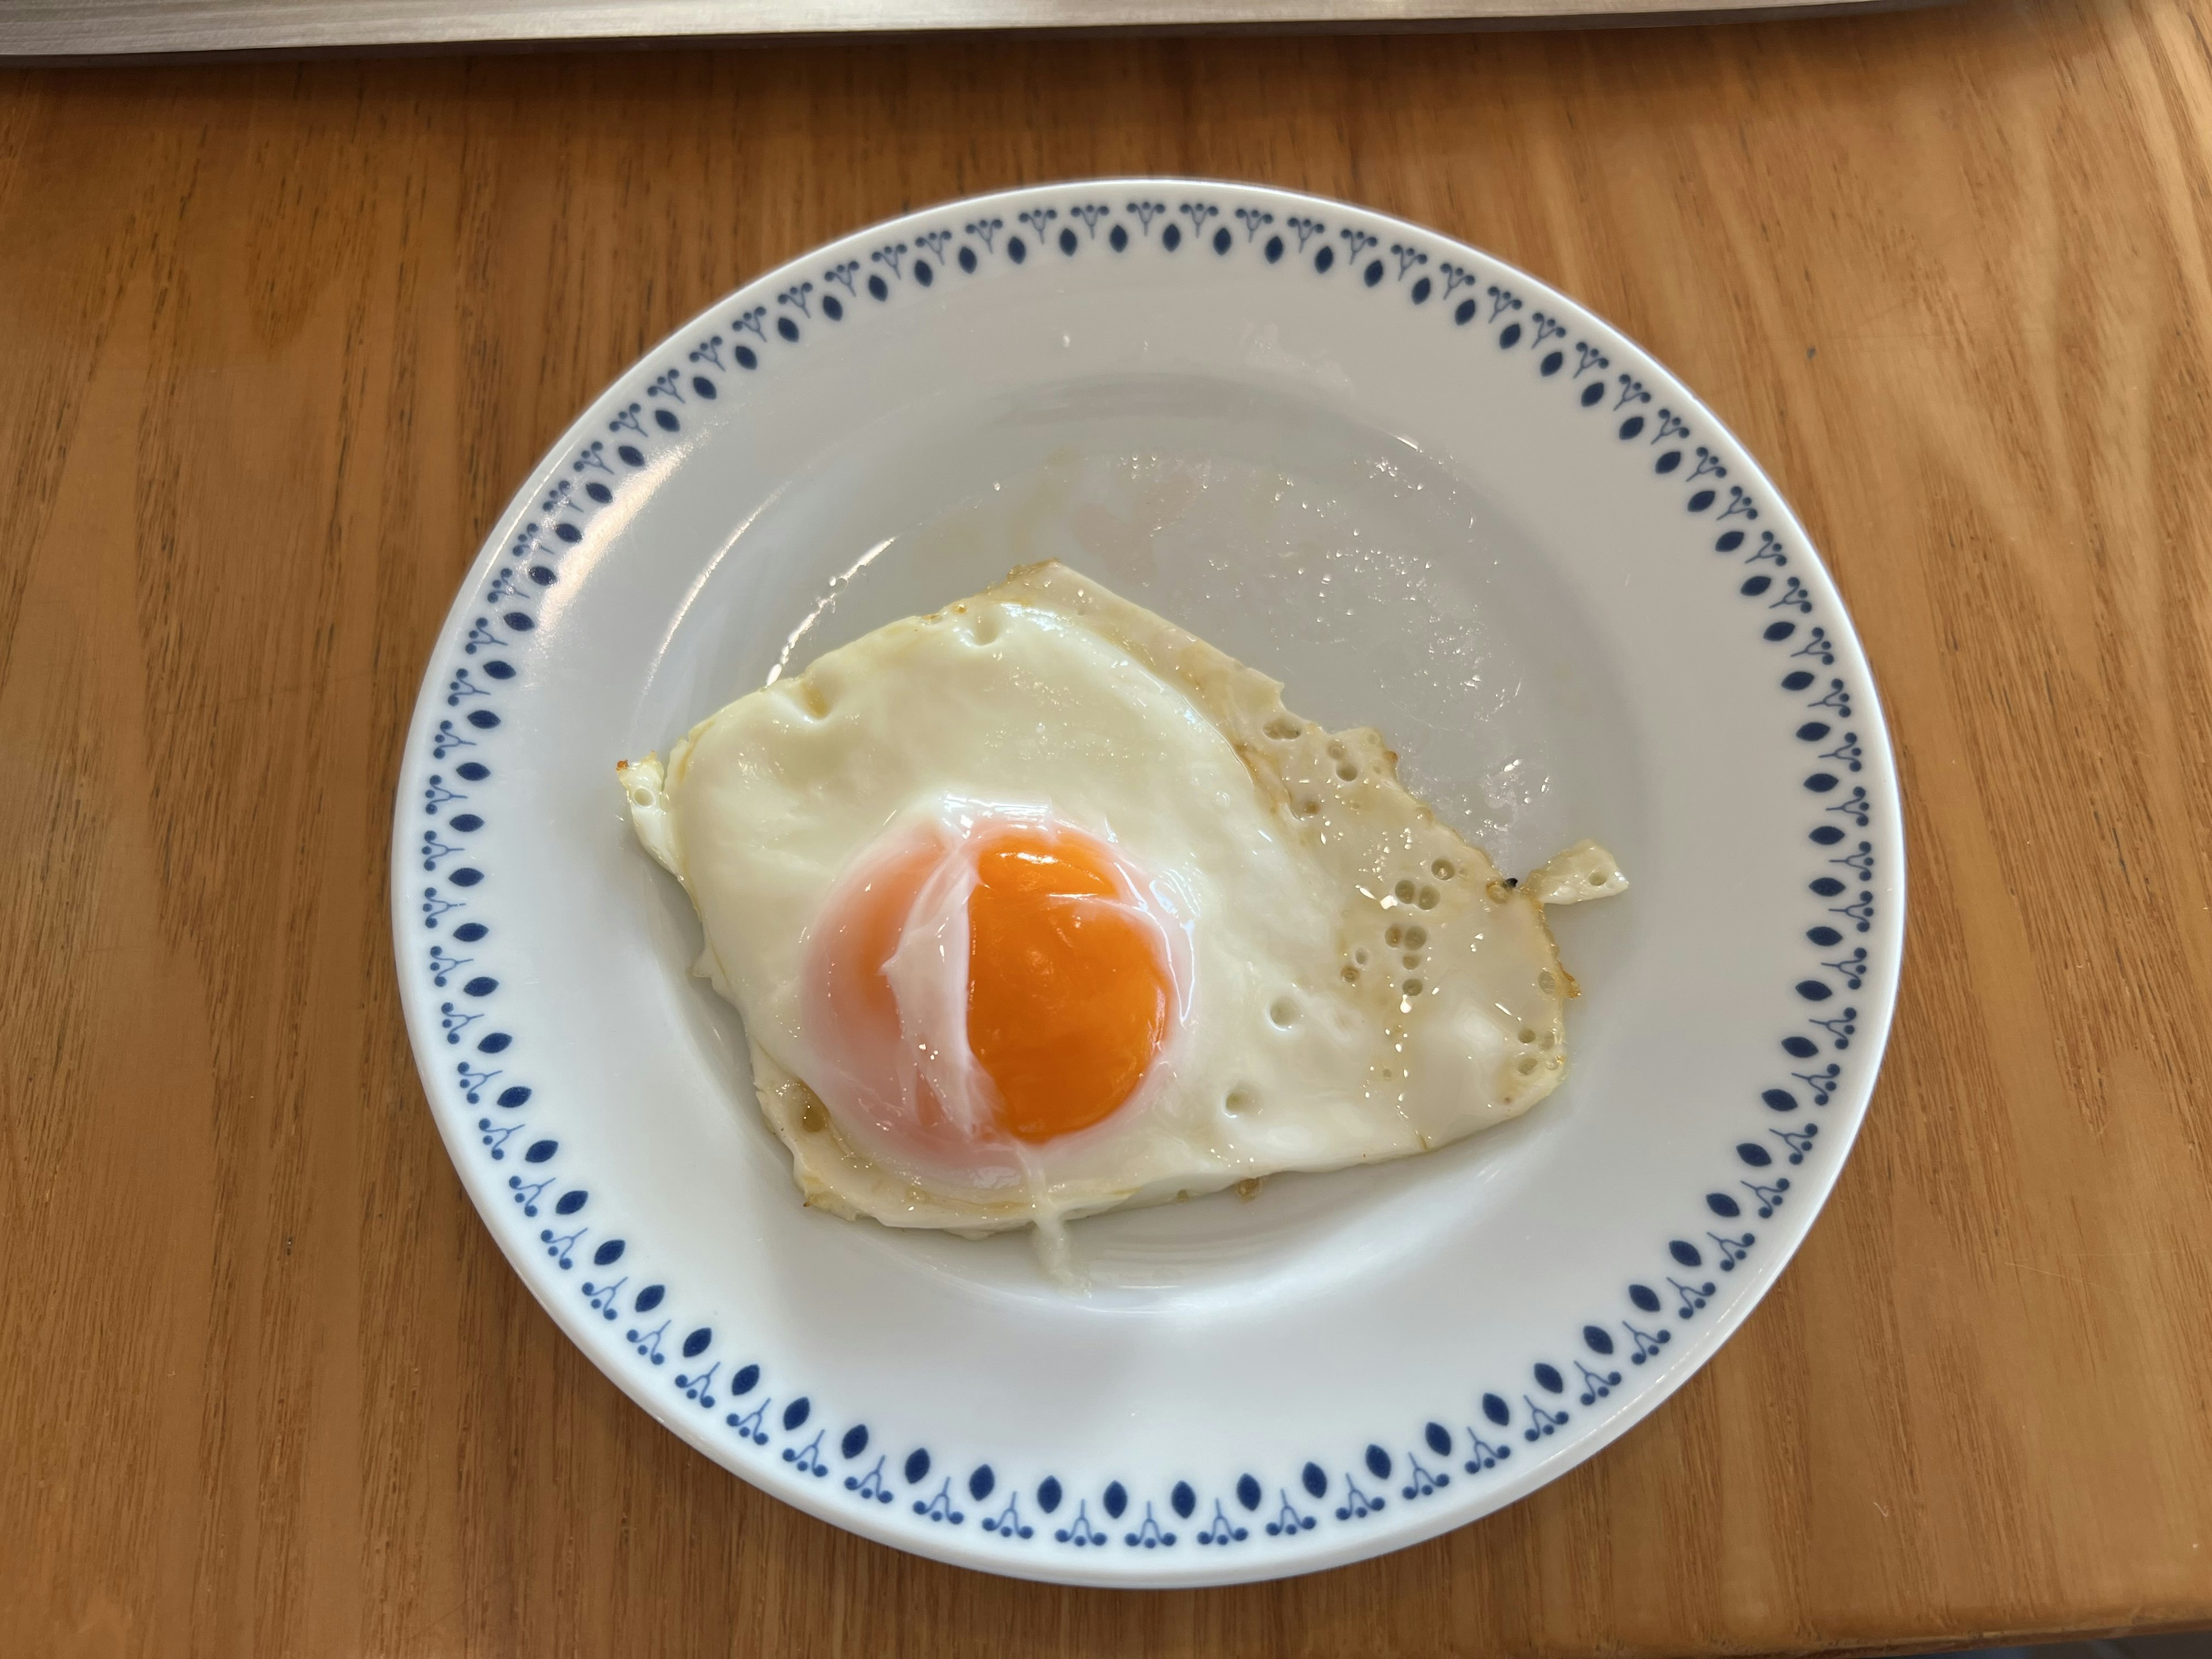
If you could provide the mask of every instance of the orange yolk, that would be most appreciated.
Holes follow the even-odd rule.
[[[934,826],[910,831],[879,848],[861,879],[836,900],[810,965],[817,1018],[844,1084],[823,1098],[848,1105],[915,1152],[956,1155],[968,1139],[915,1063],[889,971],[924,893],[954,860],[972,860],[975,880],[966,898],[969,944],[964,1002],[968,1051],[993,1086],[997,1127],[1008,1136],[1035,1144],[1089,1127],[1112,1114],[1137,1089],[1166,1036],[1174,984],[1152,920],[1124,897],[1108,849],[1081,832],[1024,823],[988,825],[967,842],[949,844]]]
[[[1040,1142],[1088,1127],[1110,1115],[1135,1091],[1163,1041],[1170,1016],[1170,984],[1151,930],[1121,900],[1105,854],[1085,837],[1024,827],[1005,830],[983,842],[977,854],[977,882],[969,899],[968,1033],[971,1052],[998,1089],[1003,1127],[1019,1139]]]

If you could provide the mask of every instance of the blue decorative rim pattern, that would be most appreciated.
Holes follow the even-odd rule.
[[[646,1387],[666,1388],[774,1475],[817,1481],[860,1510],[909,1515],[915,1529],[976,1528],[1011,1552],[1256,1547],[1342,1528],[1493,1472],[1555,1434],[1663,1354],[1761,1243],[1758,1227],[1795,1198],[1790,1170],[1848,1150],[1850,1133],[1823,1134],[1821,1110],[1847,1086],[1869,1086],[1893,990],[1898,916],[1877,937],[1877,817],[1898,815],[1894,778],[1861,740],[1881,727],[1871,686],[1834,671],[1850,627],[1810,574],[1817,562],[1763,520],[1767,508],[1698,430],[1703,410],[1657,393],[1525,276],[1435,236],[1332,204],[1279,214],[1282,198],[1232,186],[1146,183],[988,198],[899,222],[861,256],[802,262],[738,295],[721,321],[641,365],[602,432],[580,439],[483,582],[457,603],[458,641],[425,684],[441,707],[416,723],[428,757],[413,757],[396,816],[394,909],[402,969],[436,1019],[432,1042],[417,1046],[426,1085],[472,1108],[477,1156],[504,1170],[506,1194],[591,1314],[623,1328]],[[1439,337],[1517,356],[1529,376],[1587,412],[1594,432],[1643,459],[1652,487],[1712,527],[1710,578],[1730,583],[1775,665],[1775,710],[1802,746],[1806,877],[1800,1024],[1779,1040],[1771,1078],[1674,1233],[1620,1273],[1619,1301],[1563,1327],[1556,1349],[1474,1391],[1477,1409],[1385,1425],[1290,1467],[1249,1470],[1218,1492],[1139,1471],[1079,1492],[1042,1468],[1012,1478],[988,1462],[947,1469],[927,1444],[895,1443],[863,1414],[838,1411],[733,1334],[684,1313],[681,1291],[647,1244],[595,1230],[589,1182],[563,1152],[559,1083],[538,1074],[504,989],[494,864],[474,849],[500,802],[502,738],[510,700],[527,690],[538,606],[588,526],[709,405],[775,374],[819,334],[980,274],[1091,259],[1255,259],[1291,280],[1324,281],[1432,316]],[[1051,1568],[1009,1559],[1006,1571],[1053,1576]]]

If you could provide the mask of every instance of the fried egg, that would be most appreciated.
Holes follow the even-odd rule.
[[[1406,789],[1379,732],[1326,730],[1285,710],[1279,684],[1063,565],[1039,564],[945,611],[889,624],[710,715],[668,753],[618,766],[632,827],[647,850],[685,885],[705,934],[694,969],[742,1013],[761,1109],[789,1152],[805,1201],[844,1217],[978,1235],[1031,1224],[1057,1240],[1066,1221],[1114,1208],[1423,1152],[1520,1115],[1557,1086],[1567,1066],[1564,1008],[1576,987],[1559,961],[1543,907],[1616,892],[1627,884],[1603,848],[1584,842],[1516,884]]]

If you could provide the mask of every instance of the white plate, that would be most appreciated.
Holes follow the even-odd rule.
[[[1782,1270],[1832,1185],[1862,1118],[1887,1030],[1900,954],[1904,876],[1897,782],[1871,678],[1834,588],[1789,508],[1734,439],[1663,369],[1604,323],[1522,274],[1434,233],[1335,203],[1247,186],[1147,179],[1042,188],[948,204],[859,234],[761,279],[676,332],[583,415],[520,494],[463,585],[423,682],[395,816],[393,919],[409,1023],[439,1127],[489,1229],[562,1328],[633,1398],[702,1451],[765,1490],[871,1538],[981,1570],[1073,1582],[1158,1586],[1253,1579],[1338,1565],[1436,1534],[1531,1492],[1624,1432],[1708,1358]],[[1570,1013],[1571,1080],[1524,1120],[1426,1158],[1079,1224],[1096,1290],[1078,1300],[1044,1282],[1024,1242],[908,1236],[805,1211],[751,1097],[738,1021],[685,970],[699,940],[687,902],[629,839],[611,763],[660,746],[769,672],[1056,555],[1288,683],[1290,706],[1331,725],[1378,724],[1404,756],[1406,776],[1516,871],[1585,835],[1608,843],[1635,881],[1624,897],[1554,915],[1585,994]]]

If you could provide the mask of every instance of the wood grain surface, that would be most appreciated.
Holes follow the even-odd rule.
[[[2212,33],[2209,0],[1993,0],[1936,11],[1708,29],[1512,36],[817,45],[733,52],[0,73],[0,1651],[39,1655],[1552,1655],[1770,1651],[1952,1642],[1990,1634],[2212,1622]],[[1764,459],[1821,543],[1866,637],[1901,744],[1915,892],[1900,1021],[1863,1141],[1805,1251],[1737,1340],[1644,1426],[1518,1507],[1420,1548],[1299,1582],[1195,1594],[1078,1592],[991,1579],[863,1543],[755,1492],[655,1427],[560,1336],[489,1242],[431,1127],[400,1022],[386,917],[386,853],[398,746],[430,641],[480,535],[539,452],[599,386],[695,307],[823,238],[952,193],[1101,171],[1225,174],[1346,196],[1469,238],[1594,305],[1674,366]]]

